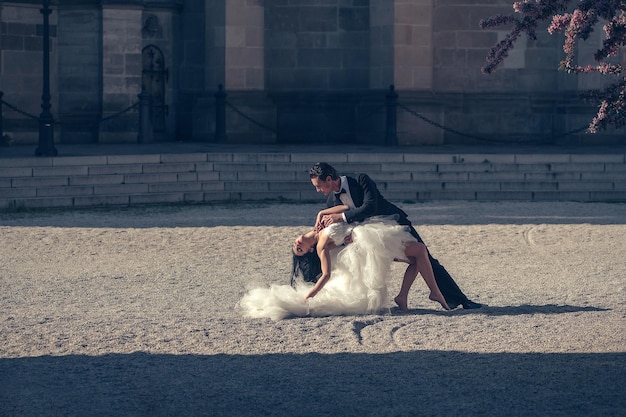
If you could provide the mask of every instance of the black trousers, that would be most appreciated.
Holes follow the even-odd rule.
[[[461,290],[446,269],[428,251],[429,258],[433,269],[435,280],[448,305],[453,308],[468,301],[467,297]],[[407,218],[400,217],[398,223],[409,227],[411,235],[412,235],[421,243],[425,243]]]

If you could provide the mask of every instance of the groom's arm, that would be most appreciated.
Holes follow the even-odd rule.
[[[360,222],[370,217],[380,214],[378,204],[381,196],[376,184],[367,174],[360,174],[357,179],[358,190],[353,190],[351,185],[351,193],[354,199],[356,192],[362,192],[363,198],[363,203],[354,209],[349,210],[344,213],[347,223]]]
[[[345,211],[350,210],[348,206],[343,204],[335,206],[322,210],[317,214],[314,229],[317,233],[318,232],[334,222],[333,214],[342,215]]]

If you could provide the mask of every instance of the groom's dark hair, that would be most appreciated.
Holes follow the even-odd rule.
[[[322,162],[317,162],[319,163],[314,164],[312,168],[309,170],[310,178],[318,178],[323,181],[325,181],[329,175],[333,180],[339,178],[337,171],[330,165],[326,163]]]

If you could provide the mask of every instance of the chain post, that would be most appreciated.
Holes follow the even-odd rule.
[[[218,90],[215,94],[215,103],[216,111],[215,118],[216,116],[215,125],[215,142],[220,143],[225,142],[226,138],[226,122],[225,117],[226,113],[225,109],[226,105],[226,99],[227,95],[222,84],[218,84]]]
[[[152,99],[150,94],[142,92],[138,95],[139,101],[139,124],[138,143],[148,143],[152,142],[153,138],[153,130],[151,120],[151,103]]]
[[[386,127],[385,146],[397,146],[397,103],[398,95],[395,90],[395,86],[393,84],[389,86],[389,91],[386,95],[386,104],[387,108],[386,123]]]

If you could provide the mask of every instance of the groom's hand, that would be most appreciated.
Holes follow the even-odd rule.
[[[331,214],[323,216],[322,221],[325,227],[331,224],[336,223],[340,223],[344,222],[342,214]]]

